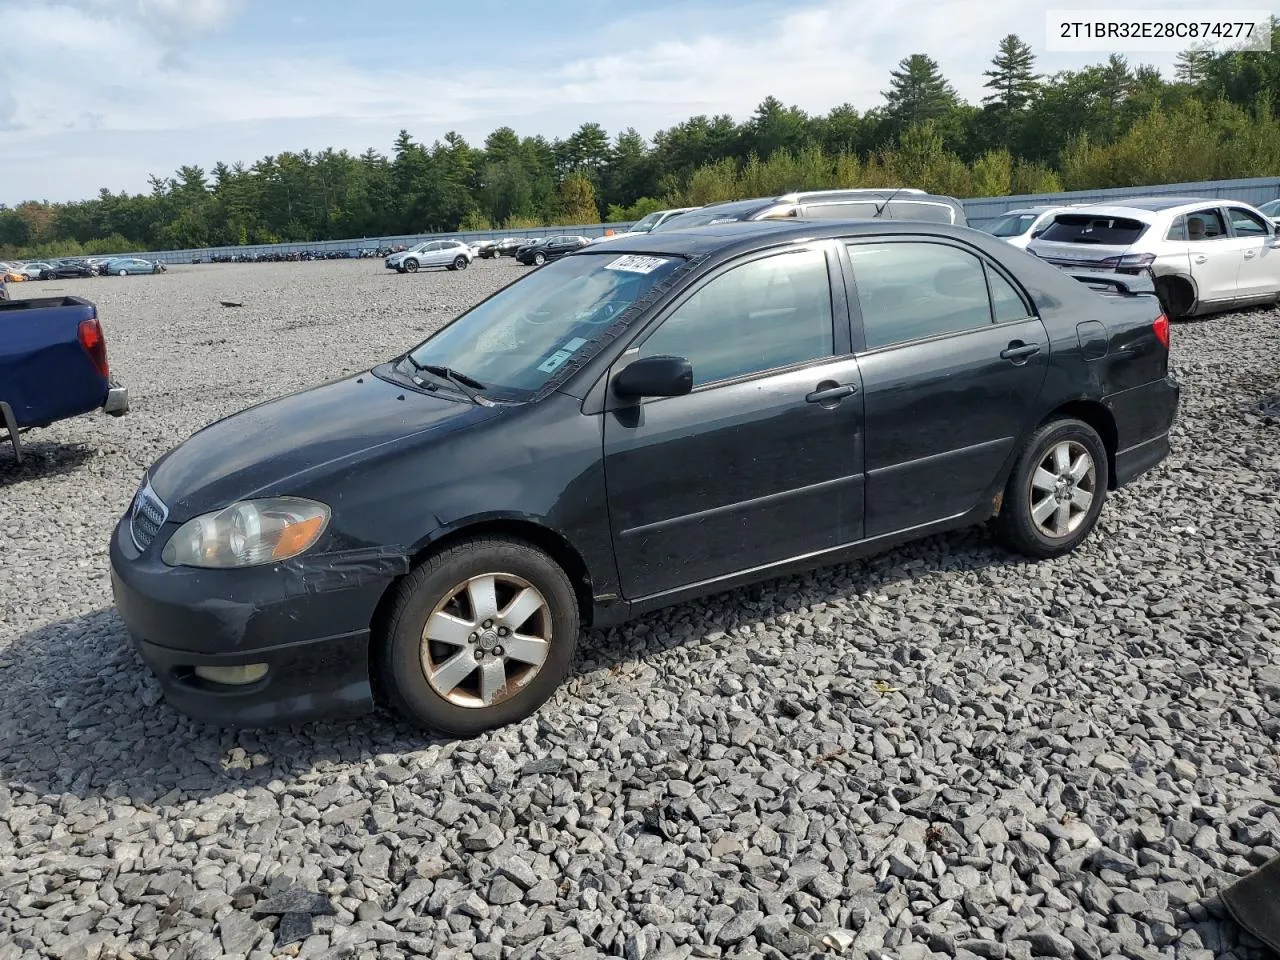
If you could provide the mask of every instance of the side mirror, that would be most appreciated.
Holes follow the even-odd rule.
[[[1034,231],[1031,235],[1031,239],[1037,239],[1041,237],[1045,231],[1042,229]]]
[[[693,385],[693,373],[691,363],[683,357],[669,356],[654,356],[635,360],[618,373],[613,380],[613,391],[621,396],[636,397],[665,397],[686,395],[691,392]]]

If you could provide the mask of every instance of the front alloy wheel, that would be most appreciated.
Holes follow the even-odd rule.
[[[512,574],[483,574],[454,586],[429,617],[423,631],[421,659],[424,675],[436,693],[458,707],[482,707],[494,706],[520,690],[536,676],[546,659],[553,633],[549,606],[540,591],[526,580]]]
[[[479,537],[455,543],[430,556],[401,583],[381,638],[380,675],[383,692],[398,711],[432,729],[454,736],[470,736],[526,718],[551,696],[569,671],[580,623],[577,598],[565,572],[551,558],[524,541],[505,537]]]

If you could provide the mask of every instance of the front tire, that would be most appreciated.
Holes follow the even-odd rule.
[[[546,261],[546,255],[540,252],[534,255],[532,259],[535,266],[542,266]]]
[[[520,539],[487,536],[461,541],[434,554],[407,576],[398,589],[384,633],[379,668],[386,696],[399,712],[429,728],[451,736],[467,737],[529,717],[552,695],[569,672],[580,626],[578,603],[568,576],[550,557]]]
[[[1017,460],[1005,490],[996,525],[997,540],[1010,549],[1037,559],[1049,559],[1070,553],[1089,536],[1101,512],[1109,483],[1109,468],[1106,448],[1097,432],[1089,424],[1077,419],[1060,419],[1044,425],[1030,437]]]
[[[417,272],[419,268],[419,264],[418,260],[410,258],[403,262],[406,271],[412,273]]]
[[[117,276],[124,277],[128,275],[128,271],[124,269],[119,270]]]

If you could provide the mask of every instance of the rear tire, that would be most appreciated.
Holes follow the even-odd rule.
[[[463,540],[430,556],[400,583],[385,628],[378,667],[386,697],[397,711],[428,728],[456,737],[471,737],[491,728],[513,724],[533,714],[555,691],[569,672],[580,626],[578,602],[569,577],[550,557],[521,540],[496,535]]]
[[[467,257],[459,255],[453,262],[452,266],[454,270],[465,270],[468,265]]]
[[[1106,447],[1097,432],[1088,424],[1078,419],[1059,419],[1042,426],[1028,439],[1011,472],[996,522],[996,538],[1007,548],[1037,559],[1048,559],[1068,554],[1089,536],[1103,508],[1109,483],[1109,469]]]

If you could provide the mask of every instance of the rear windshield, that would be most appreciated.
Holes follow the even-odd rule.
[[[1126,246],[1133,244],[1147,229],[1147,225],[1138,219],[1082,214],[1059,214],[1039,238],[1046,241],[1101,245]]]

